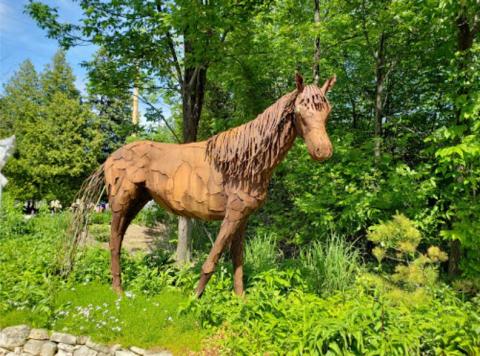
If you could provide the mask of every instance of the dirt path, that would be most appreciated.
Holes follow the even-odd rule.
[[[126,250],[130,252],[140,251],[149,252],[158,248],[167,249],[172,246],[168,241],[168,237],[165,225],[159,224],[153,228],[146,227],[135,224],[131,224],[128,228],[125,235],[123,245]]]
[[[136,224],[131,224],[126,231],[122,246],[126,250],[130,253],[141,252],[151,252],[158,249],[169,250],[173,250],[174,246],[168,241],[169,237],[165,225],[159,224],[152,228],[147,227]],[[106,249],[109,248],[108,242],[96,242]],[[95,241],[92,237],[91,242]]]

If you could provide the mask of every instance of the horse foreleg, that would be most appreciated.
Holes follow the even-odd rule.
[[[218,235],[216,240],[205,262],[202,267],[202,272],[196,292],[197,297],[201,297],[207,284],[211,277],[214,271],[220,257],[225,247],[228,243],[236,234],[239,229],[241,229],[244,224],[244,220],[230,221],[227,216],[223,221]]]

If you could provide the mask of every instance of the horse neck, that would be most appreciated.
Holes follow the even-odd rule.
[[[273,150],[269,153],[272,155],[272,163],[270,167],[266,167],[265,172],[261,172],[267,177],[270,178],[274,170],[282,161],[285,157],[288,152],[291,148],[297,136],[297,132],[294,125],[292,117],[289,117],[286,121],[283,126],[282,131],[279,137],[279,144],[277,150]]]

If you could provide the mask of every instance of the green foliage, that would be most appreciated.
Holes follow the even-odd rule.
[[[447,254],[435,246],[430,246],[425,254],[418,251],[418,247],[421,242],[422,238],[420,231],[415,227],[414,223],[402,214],[397,214],[389,221],[370,227],[367,238],[376,245],[372,252],[380,264],[385,259],[389,259],[393,261],[398,262],[394,268],[395,273],[391,274],[391,280],[411,290],[427,285],[432,285],[436,280],[438,276],[438,263],[445,262],[448,258]]]
[[[353,285],[356,276],[361,268],[359,252],[342,238],[336,235],[332,235],[325,243],[315,241],[301,249],[299,259],[301,265],[309,284],[315,292],[321,295],[328,295],[338,291],[345,291]]]
[[[100,242],[108,242],[110,239],[110,226],[108,225],[98,224],[94,224],[89,227],[89,234],[93,236],[94,239]]]
[[[19,199],[33,199],[60,200],[64,206],[69,204],[82,181],[97,165],[103,138],[98,129],[100,124],[87,105],[81,103],[79,94],[74,85],[74,78],[71,69],[66,62],[64,53],[60,51],[55,56],[51,65],[38,75],[30,62],[26,61],[5,86],[5,93],[2,97],[1,120],[5,125],[0,126],[0,136],[16,134],[17,139],[16,152],[5,168],[5,175],[10,178],[9,189]]]
[[[79,335],[87,334],[100,342],[147,347],[160,345],[180,354],[199,349],[204,333],[197,324],[192,315],[178,315],[177,309],[188,300],[180,286],[188,285],[193,290],[193,276],[169,266],[169,262],[159,253],[148,256],[138,255],[131,257],[126,254],[122,256],[123,260],[125,285],[128,290],[124,298],[119,298],[110,288],[109,250],[89,247],[82,255],[72,274],[66,279],[61,278],[56,271],[56,255],[61,235],[67,228],[69,214],[64,213],[52,215],[48,213],[25,219],[8,194],[3,197],[0,233],[0,327],[24,323],[34,326],[66,331]],[[178,285],[178,289],[172,290],[172,285]],[[109,227],[97,224],[92,226]],[[144,325],[150,325],[147,331]]]
[[[27,220],[23,216],[14,205],[13,200],[7,196],[2,201],[2,223],[0,227],[0,274],[4,277],[0,278],[0,310],[15,308],[32,308],[36,311],[43,312],[50,312],[49,304],[52,299],[52,292],[59,286],[59,279],[50,277],[55,274],[55,252],[58,245],[58,240],[67,228],[68,218],[67,214],[60,214],[53,219],[49,213],[42,214]]]
[[[479,351],[480,341],[478,311],[479,301],[461,302],[447,287],[440,287],[432,294],[427,294],[422,298],[407,297],[400,301],[397,296],[381,292],[381,288],[361,279],[347,291],[322,298],[305,292],[298,285],[293,290],[294,280],[283,272],[272,270],[260,276],[249,286],[247,298],[243,299],[233,296],[229,290],[219,290],[218,285],[224,286],[221,281],[214,280],[215,287],[207,289],[205,297],[190,304],[188,311],[195,310],[205,327],[216,327],[220,325],[223,338],[219,340],[225,353],[242,354],[270,353],[275,354],[375,354],[381,353],[389,355],[459,353],[475,354]]]
[[[218,267],[202,299],[189,298],[198,278],[198,269],[177,270],[161,251],[151,255],[122,255],[123,277],[127,292],[121,299],[110,290],[109,251],[104,249],[88,248],[67,280],[60,278],[55,269],[56,245],[66,227],[68,214],[42,214],[27,220],[18,211],[8,194],[2,205],[2,224],[0,228],[0,311],[0,327],[22,323],[80,334],[87,334],[99,342],[129,344],[146,347],[161,346],[180,354],[211,347],[230,354],[284,353],[299,354],[412,354],[477,354],[480,350],[480,302],[477,298],[462,300],[447,286],[435,284],[411,292],[400,289],[383,278],[358,270],[352,262],[358,258],[352,247],[339,237],[332,238],[326,246],[318,245],[303,251],[301,260],[279,260],[274,236],[260,236],[249,241],[247,291],[245,298],[236,297],[232,291],[232,274],[227,260]],[[304,267],[308,261],[315,276],[320,271],[331,278],[335,272],[343,283],[350,280],[350,286],[335,284],[327,279],[322,281],[330,290],[322,295],[310,292],[319,286]],[[268,265],[256,264],[254,257],[268,260]],[[355,270],[355,278],[346,276],[345,272]],[[209,339],[205,347],[201,341],[205,336]],[[434,258],[435,251],[429,251],[429,258]]]
[[[463,84],[457,92],[451,94],[453,101],[458,111],[456,124],[448,126],[442,126],[431,134],[426,140],[433,146],[428,151],[432,156],[432,164],[429,168],[434,171],[434,178],[439,189],[436,193],[437,204],[443,207],[441,219],[445,222],[440,234],[446,240],[459,240],[463,246],[467,257],[462,262],[462,268],[467,276],[478,276],[480,272],[479,266],[480,258],[478,248],[480,224],[478,192],[480,181],[480,108],[479,82],[480,60],[480,47],[477,43],[466,53],[458,53],[453,64],[458,66],[464,70],[451,73],[450,81],[459,84]],[[467,66],[464,64],[468,57],[471,64]]]
[[[275,268],[281,259],[281,253],[277,246],[275,234],[264,235],[256,236],[247,240],[245,247],[245,260],[247,273],[251,273],[255,274]]]
[[[420,231],[415,227],[414,223],[402,214],[396,214],[391,221],[385,222],[371,227],[368,236],[369,240],[385,249],[392,249],[403,254],[413,254],[416,250],[422,238]],[[381,262],[385,253],[374,254],[380,262]]]
[[[115,62],[108,55],[104,49],[100,48],[91,60],[91,64],[88,71],[89,79],[87,86],[88,95],[87,99],[93,110],[96,113],[100,123],[101,130],[106,138],[103,143],[102,151],[106,155],[110,153],[125,143],[126,138],[133,133],[134,129],[131,119],[132,115],[132,98],[128,89],[128,84],[122,83],[123,77],[119,75],[117,70],[115,70]]]
[[[91,224],[110,224],[112,216],[111,211],[106,211],[98,213],[96,212],[92,212],[89,218],[90,225]]]
[[[133,221],[143,226],[151,227],[155,227],[158,223],[162,223],[168,225],[168,226],[177,221],[176,217],[157,204],[152,204],[142,209]]]

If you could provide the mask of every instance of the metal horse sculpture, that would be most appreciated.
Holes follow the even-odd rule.
[[[302,76],[296,75],[296,90],[283,96],[254,120],[240,126],[218,134],[205,141],[186,144],[170,144],[142,141],[126,145],[115,151],[87,182],[84,188],[88,200],[94,202],[103,186],[103,173],[112,212],[111,235],[110,239],[112,284],[116,291],[122,291],[120,257],[123,237],[130,222],[148,201],[153,199],[163,207],[178,215],[208,220],[223,220],[219,233],[203,266],[196,294],[201,297],[223,251],[229,245],[234,269],[234,289],[237,294],[243,294],[243,236],[248,217],[264,203],[272,172],[292,146],[297,135],[302,137],[312,158],[319,161],[327,159],[332,155],[332,145],[327,134],[326,125],[331,108],[326,98],[327,93],[335,83],[335,77],[329,78],[320,89],[315,85],[304,86]]]

